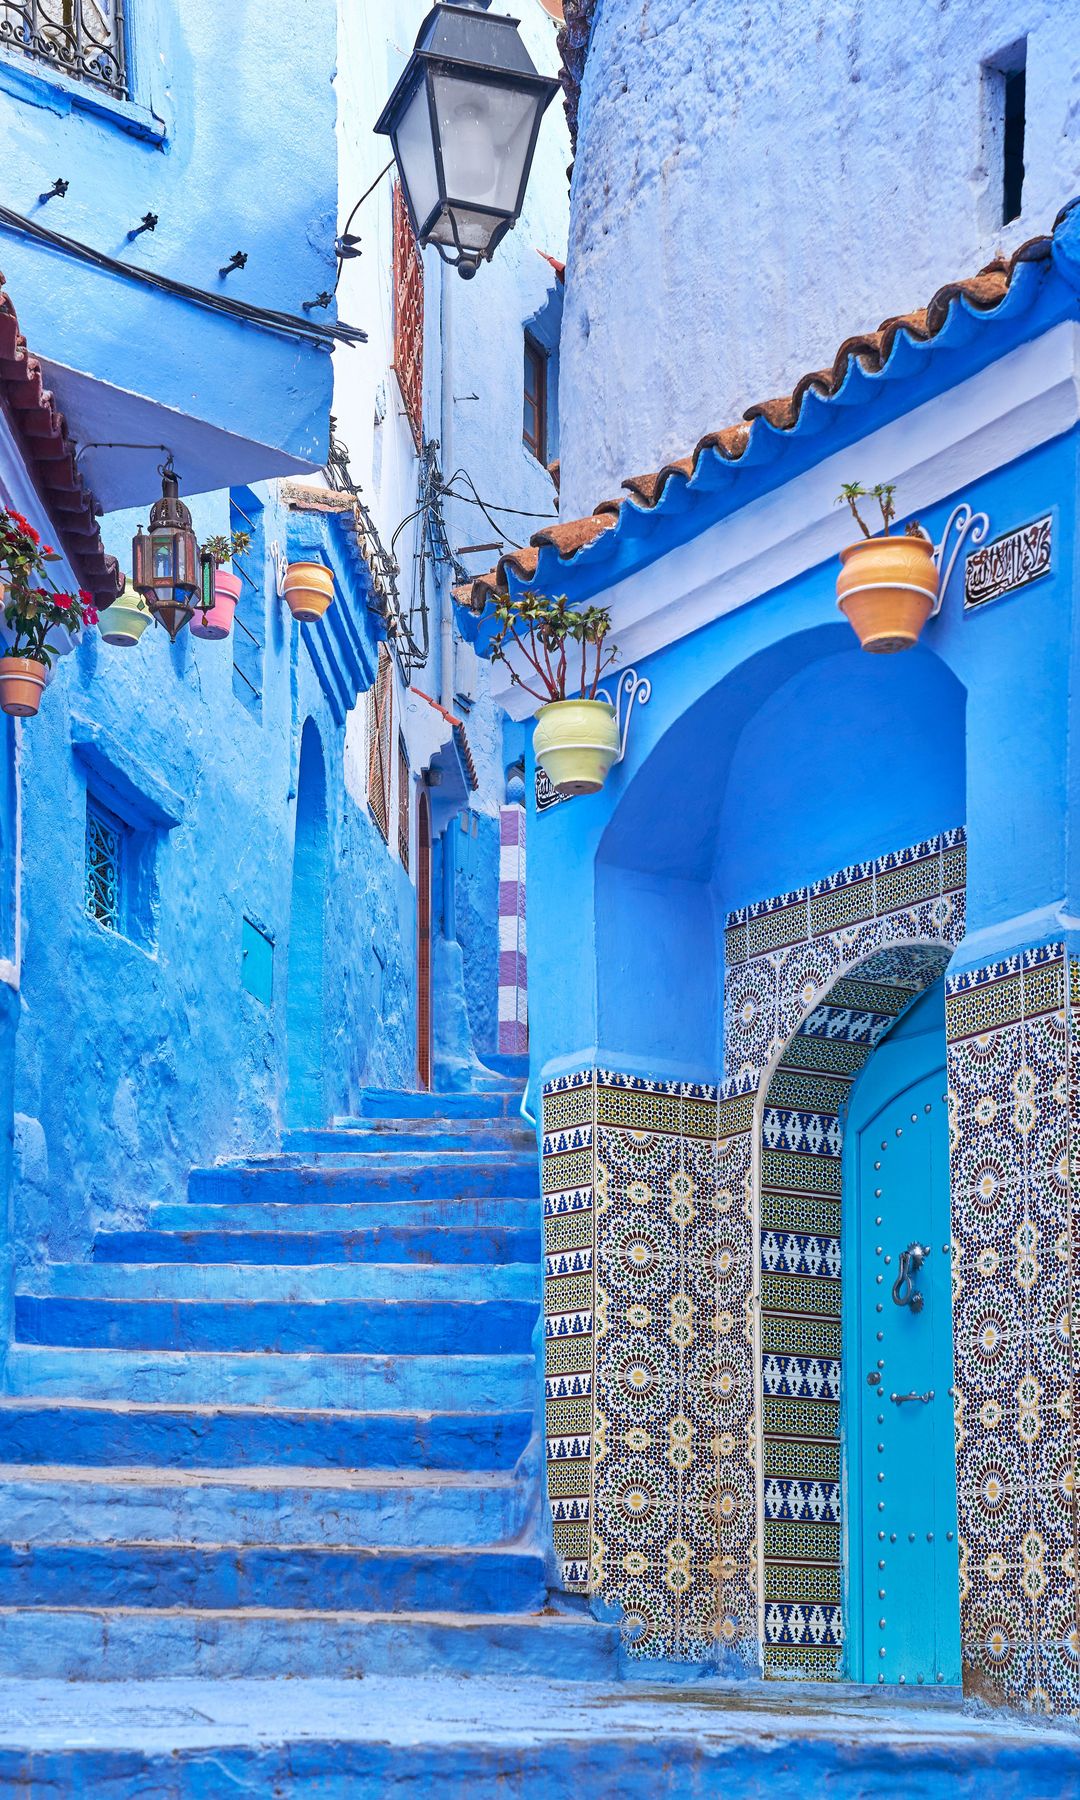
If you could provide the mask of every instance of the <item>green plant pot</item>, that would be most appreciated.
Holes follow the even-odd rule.
[[[566,798],[599,792],[620,753],[620,735],[614,708],[605,701],[576,699],[551,702],[542,707],[537,717],[534,735],[534,748],[537,760],[558,792]]]
[[[99,614],[98,628],[105,642],[117,647],[133,647],[138,644],[142,634],[151,621],[151,614],[144,599],[126,583],[123,593],[108,607]]]

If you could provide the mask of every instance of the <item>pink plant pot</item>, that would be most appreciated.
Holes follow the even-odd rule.
[[[204,613],[198,609],[189,625],[190,634],[198,638],[214,641],[227,638],[231,632],[236,608],[240,595],[242,584],[241,577],[219,569],[215,577],[215,604]]]

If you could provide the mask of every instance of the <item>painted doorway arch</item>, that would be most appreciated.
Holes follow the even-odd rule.
[[[846,1375],[842,1417],[846,1507],[846,1673],[851,1680],[890,1685],[959,1685],[961,1679],[956,1479],[952,1389],[951,1237],[944,986],[938,980],[884,1039],[853,1086],[843,1133],[843,1315]]]
[[[430,803],[426,789],[421,788],[418,805],[416,897],[417,943],[416,974],[416,1021],[418,1086],[425,1091],[430,1090],[432,1083],[432,837]]]
[[[291,897],[286,1010],[287,1042],[287,1121],[292,1127],[325,1124],[323,1082],[324,928],[328,858],[328,840],[325,767],[321,739],[312,718],[303,726],[296,802]]]

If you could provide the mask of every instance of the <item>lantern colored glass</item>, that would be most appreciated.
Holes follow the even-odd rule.
[[[151,612],[164,626],[173,642],[192,616],[201,591],[201,578],[199,550],[188,508],[179,498],[179,484],[175,471],[167,463],[162,476],[162,498],[151,507],[148,533],[139,527],[132,545],[133,585],[144,597]]]

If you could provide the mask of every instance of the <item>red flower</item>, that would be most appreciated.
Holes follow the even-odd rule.
[[[94,597],[90,592],[81,588],[78,591],[78,598],[82,601],[84,605],[93,605]]]
[[[82,617],[84,626],[92,626],[98,624],[99,616],[97,610],[93,605],[84,605]]]

